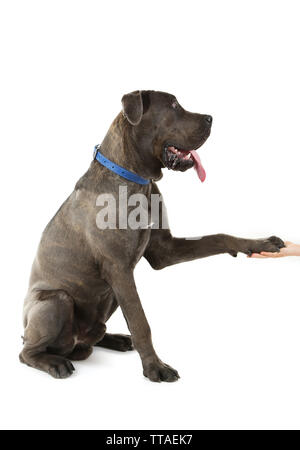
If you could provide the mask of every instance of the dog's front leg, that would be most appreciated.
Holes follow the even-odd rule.
[[[176,370],[161,361],[158,357],[153,347],[151,336],[151,331],[139,298],[136,288],[132,271],[128,271],[123,268],[115,268],[113,277],[109,276],[108,282],[112,287],[118,302],[121,308],[132,336],[134,347],[138,351],[142,361],[144,375],[152,381],[158,382],[163,381],[171,382],[177,380],[179,376]]]
[[[145,257],[154,269],[161,269],[167,266],[179,263],[219,254],[226,253],[236,256],[240,252],[250,255],[253,253],[260,253],[261,251],[278,252],[284,245],[283,241],[275,236],[265,239],[245,239],[223,234],[210,235],[199,238],[174,238],[171,234],[169,230],[151,230],[151,237],[147,248],[144,254]]]

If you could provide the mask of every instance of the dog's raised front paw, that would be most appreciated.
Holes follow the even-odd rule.
[[[167,382],[172,382],[177,381],[180,377],[177,371],[168,365],[159,360],[158,361],[152,362],[144,366],[144,370],[143,372],[145,377],[149,378],[151,381],[156,382],[164,381]]]
[[[275,236],[271,236],[271,237],[265,239],[251,240],[247,241],[247,243],[242,251],[244,253],[245,253],[250,256],[254,253],[259,253],[263,251],[266,252],[279,252],[281,248],[285,246],[283,241],[279,238]]]

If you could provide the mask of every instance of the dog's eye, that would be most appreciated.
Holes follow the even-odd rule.
[[[177,101],[173,101],[172,103],[172,107],[173,109],[177,109],[178,105],[178,102]]]

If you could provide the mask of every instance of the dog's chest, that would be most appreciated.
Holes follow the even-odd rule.
[[[138,231],[138,236],[136,240],[136,245],[134,250],[132,254],[132,258],[134,265],[140,260],[143,255],[144,254],[149,242],[151,234],[151,230],[150,228],[148,229],[143,229]]]
[[[142,188],[132,185],[110,186],[109,192],[103,190],[103,193],[94,198],[90,203],[96,205],[96,209],[99,207],[95,216],[88,221],[92,245],[98,248],[99,254],[105,257],[108,256],[111,261],[121,261],[128,266],[134,267],[143,255],[149,243],[153,222],[151,206],[151,186],[146,186]]]

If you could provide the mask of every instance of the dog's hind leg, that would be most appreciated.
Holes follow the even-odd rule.
[[[65,378],[71,375],[74,369],[72,363],[62,355],[70,353],[74,346],[74,340],[72,334],[74,309],[72,297],[62,290],[52,290],[50,291],[40,291],[33,294],[34,298],[30,299],[26,313],[25,324],[24,347],[20,355],[20,361],[30,366],[46,372],[56,378]]]
[[[92,346],[82,343],[78,343],[74,348],[71,353],[67,355],[68,359],[72,360],[73,361],[78,361],[87,359],[91,354],[93,350]]]
[[[118,351],[123,351],[121,352],[129,351],[134,349],[131,337],[130,335],[120,334],[113,334],[105,333],[104,338],[103,336],[102,340],[95,344],[95,346],[101,347]]]

